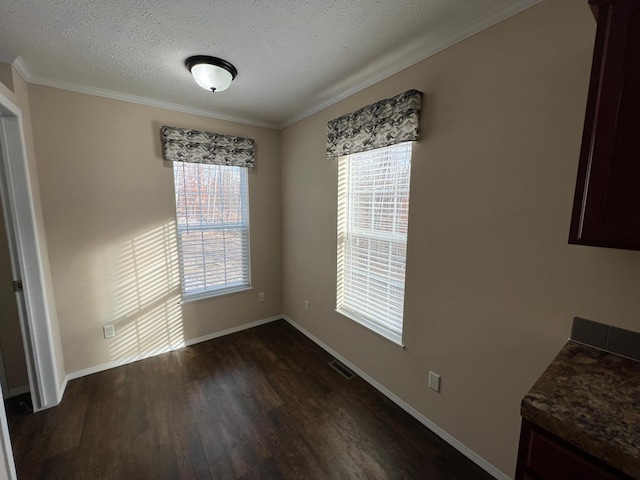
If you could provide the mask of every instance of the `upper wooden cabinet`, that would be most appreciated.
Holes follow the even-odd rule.
[[[640,0],[589,0],[597,19],[597,29],[590,83],[570,232],[569,243],[598,246],[640,250]]]

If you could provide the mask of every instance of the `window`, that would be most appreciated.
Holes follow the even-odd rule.
[[[405,142],[393,146],[340,157],[338,165],[338,248],[337,311],[397,343],[402,344],[406,249],[408,221],[411,142]]]
[[[177,230],[183,299],[193,299],[222,294],[249,288],[250,282],[249,259],[249,237],[247,168],[239,167],[177,161],[173,162],[176,199]]]

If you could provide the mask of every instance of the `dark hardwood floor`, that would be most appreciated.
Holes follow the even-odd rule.
[[[9,422],[19,479],[83,479],[154,479],[422,479],[443,480],[492,478],[357,376],[348,380],[327,365],[333,358],[284,321],[279,321],[69,382],[61,405],[39,413],[9,412]]]

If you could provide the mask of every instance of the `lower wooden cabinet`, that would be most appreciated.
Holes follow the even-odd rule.
[[[616,470],[579,449],[569,443],[523,419],[521,432],[517,466],[515,480],[632,480],[632,478]]]

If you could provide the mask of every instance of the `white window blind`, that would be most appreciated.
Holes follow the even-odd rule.
[[[173,162],[176,199],[176,210],[179,252],[183,298],[190,299],[215,295],[248,288],[250,284],[249,255],[249,230],[248,205],[247,168],[199,163]]]
[[[341,157],[339,163],[337,310],[398,344],[402,343],[405,272],[411,154],[412,142],[405,142],[397,145]]]

